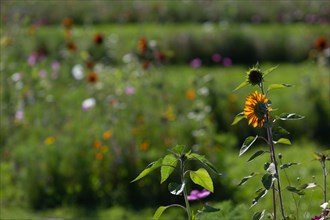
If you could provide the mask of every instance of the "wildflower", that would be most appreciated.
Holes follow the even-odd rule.
[[[46,138],[44,142],[46,145],[50,145],[54,143],[55,142],[55,138],[52,136],[50,136]]]
[[[68,17],[64,19],[63,22],[63,26],[67,29],[71,29],[71,28],[73,24],[73,20],[70,18]]]
[[[22,121],[24,118],[24,111],[21,109],[20,109],[16,111],[15,116],[15,121],[18,122]]]
[[[104,132],[103,135],[103,139],[106,140],[110,139],[111,138],[113,134],[111,130],[108,130]]]
[[[258,85],[263,82],[263,73],[259,68],[255,67],[251,68],[247,73],[247,82],[252,85]]]
[[[216,63],[219,63],[221,60],[221,55],[216,53],[217,54],[213,54],[212,57],[212,61]]]
[[[82,65],[78,64],[76,65],[72,68],[72,73],[73,77],[77,80],[80,80],[84,78],[84,74]]]
[[[82,109],[83,111],[87,111],[94,107],[96,102],[97,101],[93,98],[87,98],[89,99],[85,99],[82,104]]]
[[[55,72],[59,71],[60,67],[60,63],[58,61],[54,61],[53,63],[52,61],[51,67],[54,72]]]
[[[231,58],[227,57],[226,56],[223,60],[223,64],[226,68],[227,67],[232,65],[232,61]]]
[[[96,140],[93,145],[94,148],[96,149],[100,149],[102,145],[102,142],[97,140]]]
[[[47,71],[45,69],[41,69],[39,72],[39,76],[42,78],[45,78],[47,75]]]
[[[145,151],[148,150],[149,146],[149,143],[145,141],[146,142],[141,143],[140,145],[140,149],[141,151]]]
[[[88,81],[92,83],[95,83],[98,79],[98,75],[94,72],[90,72],[88,75]]]
[[[91,70],[91,68],[92,70],[94,66],[94,62],[90,59],[89,59],[85,61],[85,64],[87,68]]]
[[[190,66],[193,68],[199,68],[202,64],[202,62],[200,58],[196,58],[194,59],[190,62]]]
[[[131,86],[127,86],[125,90],[125,93],[128,95],[134,94],[135,92],[135,88]]]
[[[93,40],[95,44],[99,45],[103,43],[104,39],[103,35],[101,33],[97,33],[97,35],[96,33]]]
[[[267,107],[267,104],[268,100],[265,95],[262,94],[256,91],[255,92],[248,96],[245,103],[244,113],[245,117],[249,120],[248,122],[249,126],[250,124],[254,127],[258,127],[256,126],[262,127],[264,122],[266,121],[266,113],[270,111],[272,109],[269,107]]]
[[[186,98],[190,101],[194,100],[196,96],[196,93],[194,89],[191,88],[187,90],[186,94]]]
[[[145,37],[141,37],[139,40],[138,44],[138,48],[139,48],[141,54],[144,54],[146,52],[147,48],[147,41]]]
[[[187,197],[188,201],[193,201],[201,199],[206,197],[210,195],[210,192],[208,190],[204,189],[202,191],[194,190],[192,190],[190,194]]]
[[[99,152],[99,153],[96,154],[95,157],[96,160],[103,160],[104,156],[103,154]]]
[[[72,41],[71,41],[66,44],[67,49],[71,52],[75,52],[77,49],[77,48],[76,44]]]
[[[327,43],[327,38],[323,36],[322,36],[317,39],[316,40],[314,44],[315,48],[320,51],[322,51],[327,48],[328,42]]]

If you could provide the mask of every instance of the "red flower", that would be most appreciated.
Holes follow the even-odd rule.
[[[317,39],[316,40],[314,44],[314,45],[316,49],[321,51],[325,49],[325,47],[326,49],[328,45],[327,38],[323,36],[322,36]]]
[[[98,79],[98,75],[94,72],[90,72],[88,75],[88,81],[92,83],[95,83]]]
[[[104,38],[102,34],[98,33],[94,36],[94,43],[98,45],[102,44],[104,40]]]

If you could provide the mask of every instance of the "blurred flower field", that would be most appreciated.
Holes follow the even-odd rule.
[[[213,177],[215,192],[210,194],[200,189],[191,194],[193,208],[198,206],[197,197],[221,208],[220,214],[211,214],[201,219],[245,219],[251,219],[256,207],[250,209],[251,197],[260,181],[252,180],[243,188],[237,186],[242,178],[258,168],[257,164],[246,162],[250,155],[238,157],[240,147],[246,136],[256,134],[256,130],[245,121],[232,127],[233,118],[244,108],[244,96],[242,91],[233,91],[245,76],[248,69],[258,63],[263,70],[279,64],[278,69],[266,80],[293,84],[293,87],[270,94],[271,102],[283,104],[272,108],[284,112],[294,111],[306,117],[301,121],[285,124],[293,145],[279,145],[277,152],[283,154],[283,161],[294,161],[303,165],[290,168],[287,172],[284,184],[307,182],[322,183],[322,170],[312,153],[329,149],[330,113],[330,81],[329,76],[330,56],[329,1],[271,1],[273,8],[257,1],[205,1],[181,1],[175,4],[170,1],[98,1],[91,3],[70,0],[60,7],[57,1],[40,2],[36,1],[1,1],[1,24],[0,33],[1,55],[0,67],[1,77],[1,131],[0,136],[1,170],[1,219],[152,219],[154,208],[164,204],[185,202],[168,193],[167,183],[159,184],[159,175],[152,174],[137,183],[130,183],[149,163],[164,154],[177,144],[184,145],[207,157],[223,175]],[[315,188],[302,196],[306,200],[300,200],[301,219],[309,219],[319,213],[322,190]],[[183,212],[174,210],[165,213],[161,219],[185,219]],[[257,206],[271,207],[271,196],[263,198]],[[287,212],[296,214],[294,202],[288,202]],[[266,146],[260,142],[255,148],[260,149]],[[292,196],[288,193],[284,200],[292,200]],[[265,163],[265,158],[258,158],[258,163]],[[247,91],[254,92],[253,87],[246,87]]]

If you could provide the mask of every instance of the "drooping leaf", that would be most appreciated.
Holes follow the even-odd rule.
[[[276,126],[272,131],[274,136],[275,136],[281,137],[289,134],[291,133],[287,131],[287,130],[280,126]]]
[[[273,84],[269,85],[269,86],[267,90],[267,92],[274,89],[278,89],[283,88],[292,87],[292,85],[288,84]]]
[[[256,175],[256,173],[252,172],[250,175],[243,178],[238,185],[239,186],[244,185],[248,180]]]
[[[181,195],[184,189],[185,185],[184,183],[182,184],[180,184],[172,182],[170,184],[169,182],[168,188],[171,194],[176,195]]]
[[[248,85],[250,83],[247,81],[242,82],[238,87],[237,87],[232,91],[236,91]]]
[[[200,155],[196,153],[190,153],[186,155],[188,159],[192,159],[200,161],[200,162],[212,170],[215,174],[220,175],[221,175],[221,173],[217,171],[217,170],[214,166],[210,161],[206,159],[204,155]]]
[[[158,207],[158,208],[154,214],[153,219],[154,220],[158,220],[165,210],[171,206],[162,206]]]
[[[269,151],[264,150],[260,150],[256,152],[248,159],[247,163],[248,162],[249,162],[262,155],[267,152]]]
[[[135,179],[131,181],[131,183],[136,181],[142,178],[147,175],[151,172],[156,169],[162,165],[162,158],[161,158],[156,161],[149,164],[146,169],[143,170]]]
[[[253,199],[251,207],[253,207],[256,203],[257,205],[257,202],[267,194],[268,190],[267,190],[263,188],[259,188],[256,192],[256,197]]]
[[[291,192],[295,193],[299,195],[303,195],[306,193],[302,190],[304,189],[300,189],[292,186],[287,186],[286,189]]]
[[[217,212],[221,210],[218,208],[213,207],[209,205],[207,204],[209,203],[205,203],[203,208],[203,212],[206,213]]]
[[[240,112],[242,113],[237,114],[234,119],[231,125],[235,125],[236,124],[240,121],[245,118],[244,113],[245,112]]]
[[[169,154],[165,156],[162,161],[161,174],[161,183],[163,183],[171,174],[174,171],[178,161],[176,157],[172,154]]]
[[[265,211],[264,209],[262,212],[258,212],[254,213],[253,218],[253,220],[260,220],[264,217]]]
[[[240,156],[246,152],[252,145],[256,140],[258,137],[258,135],[254,136],[256,137],[251,136],[247,137],[244,142],[240,150],[239,156]]]
[[[277,68],[278,68],[279,65],[278,65],[276,66],[275,66],[266,70],[267,71],[264,71],[263,77],[264,77],[273,71]]]
[[[304,118],[304,116],[299,115],[295,113],[282,113],[279,117],[279,119],[284,120],[299,120]]]
[[[196,171],[190,171],[190,177],[192,181],[196,184],[201,186],[211,192],[213,192],[214,188],[213,187],[213,182],[208,172],[203,168],[201,168]]]
[[[287,163],[280,166],[280,169],[285,169],[290,167],[294,165],[298,165],[300,164],[293,162],[289,162],[291,163]]]
[[[283,144],[291,145],[291,141],[289,139],[285,138],[280,138],[280,139],[276,141],[272,141],[275,143],[273,144],[280,144],[278,143]]]
[[[268,190],[270,189],[273,184],[274,180],[274,179],[273,175],[266,173],[268,174],[265,174],[262,178],[262,182],[264,187]]]

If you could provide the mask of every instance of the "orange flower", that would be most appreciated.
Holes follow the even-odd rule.
[[[74,52],[77,50],[77,47],[75,43],[71,41],[69,42],[68,42],[66,46],[69,51]]]
[[[99,152],[99,153],[96,154],[95,157],[96,160],[103,160],[104,159],[104,155],[103,154]]]
[[[247,117],[248,121],[248,124],[253,126],[254,127],[258,127],[256,126],[262,127],[264,122],[266,121],[266,114],[272,109],[267,105],[268,101],[268,100],[265,95],[256,91],[255,92],[248,96],[245,103],[244,114],[246,119]]]
[[[102,44],[104,39],[103,35],[99,33],[97,33],[94,37],[94,43],[98,45]]]
[[[102,142],[97,140],[93,143],[95,144],[93,145],[95,149],[100,149],[102,145]]]
[[[138,46],[141,54],[144,54],[146,52],[147,48],[147,41],[145,37],[141,37],[139,40]]]
[[[90,72],[88,75],[88,81],[92,83],[95,83],[98,79],[98,75],[94,72]]]
[[[187,90],[186,94],[186,98],[191,101],[195,99],[196,95],[196,93],[194,89],[191,88]]]
[[[111,138],[113,134],[111,130],[107,130],[109,131],[105,131],[103,134],[103,139],[106,140],[110,139]]]
[[[140,149],[141,151],[145,151],[148,150],[149,146],[149,143],[145,141],[146,142],[141,143],[140,145]]]
[[[68,17],[63,20],[63,25],[66,29],[70,29],[71,28],[73,24],[73,20],[70,18]]]

